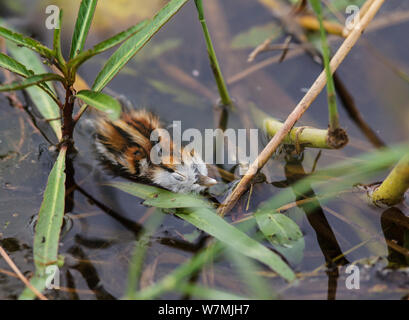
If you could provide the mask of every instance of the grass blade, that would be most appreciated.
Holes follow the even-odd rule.
[[[222,251],[223,247],[220,243],[216,243],[203,250],[189,260],[178,267],[168,275],[163,278],[154,284],[146,288],[139,292],[135,295],[135,299],[146,300],[153,299],[171,290],[175,290],[184,282],[186,278],[190,276],[195,272],[199,270],[209,261],[209,258],[218,254]]]
[[[286,189],[280,192],[276,195],[262,204],[257,211],[263,211],[267,210],[274,211],[282,206],[294,200],[294,189],[299,194],[305,194],[310,190],[312,185],[316,193],[321,202],[327,201],[332,197],[321,197],[321,194],[326,195],[330,194],[334,196],[344,189],[350,189],[354,185],[362,182],[397,162],[403,156],[407,153],[409,146],[407,143],[385,149],[372,152],[359,157],[358,159],[343,161],[327,168],[314,173],[294,184],[291,189]]]
[[[121,105],[117,100],[106,94],[89,90],[83,90],[76,93],[76,97],[80,99],[85,103],[95,108],[108,114],[108,115],[113,121],[119,118],[121,111]]]
[[[65,200],[65,166],[66,148],[62,148],[50,174],[48,180],[40,210],[38,216],[38,220],[35,228],[34,243],[34,251],[35,275],[30,281],[33,286],[37,288],[40,292],[44,290],[45,286],[45,282],[47,277],[46,270],[47,266],[56,265],[58,258],[58,250],[60,233],[63,221]],[[33,292],[26,288],[20,296],[19,299],[32,299],[35,297]]]
[[[276,254],[240,230],[232,226],[219,216],[211,209],[203,205],[203,200],[193,197],[190,201],[186,201],[190,195],[175,193],[150,186],[132,183],[111,183],[108,185],[117,187],[126,192],[150,201],[149,204],[162,208],[175,208],[174,204],[179,204],[180,211],[175,212],[177,216],[192,224],[196,227],[206,232],[225,244],[227,246],[249,257],[257,260],[268,266],[288,281],[294,280],[295,275],[285,262]],[[155,188],[157,192],[152,192]],[[192,205],[197,205],[193,209]]]
[[[54,80],[63,82],[64,80],[65,79],[60,76],[55,74],[49,73],[44,73],[46,74],[33,75],[24,79],[21,81],[16,81],[12,83],[8,84],[0,85],[0,92],[9,91],[20,90],[31,86],[38,85],[45,82]]]
[[[134,299],[139,283],[143,265],[143,260],[147,249],[149,245],[149,241],[151,237],[163,220],[164,215],[157,209],[151,218],[143,225],[145,229],[142,234],[136,242],[129,268],[127,286],[126,293],[123,299]]]
[[[275,253],[268,249],[257,241],[251,238],[245,233],[229,224],[212,210],[205,208],[197,208],[193,209],[187,209],[181,214],[175,214],[196,227],[206,232],[225,244],[227,246],[235,250],[268,266],[289,282],[295,279],[295,274],[283,260]]]
[[[35,51],[41,55],[42,56],[49,59],[49,60],[53,60],[54,56],[53,51],[40,43],[40,42],[29,37],[25,37],[25,36],[21,34],[10,30],[0,26],[0,36],[17,44],[18,45],[23,46]]]
[[[92,88],[93,90],[98,91],[102,90],[118,73],[125,65],[153,36],[184,4],[188,2],[188,0],[171,0],[168,4],[164,6],[146,26],[139,32],[124,42],[121,46],[110,58],[97,76]]]
[[[71,59],[78,55],[82,51],[89,31],[95,10],[97,4],[97,0],[82,0],[78,13],[71,45],[70,58]]]
[[[91,49],[80,53],[76,57],[69,61],[68,68],[72,68],[75,69],[79,67],[83,63],[94,56],[110,49],[114,47],[127,39],[131,36],[138,32],[147,25],[148,21],[145,21],[133,26],[126,30],[117,34],[110,38],[96,45]]]

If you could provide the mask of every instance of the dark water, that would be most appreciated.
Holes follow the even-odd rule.
[[[286,212],[301,227],[306,243],[303,260],[291,267],[303,276],[296,284],[290,287],[266,273],[265,280],[271,282],[271,287],[285,299],[403,298],[408,292],[408,280],[402,275],[389,276],[381,272],[387,262],[406,259],[387,247],[387,240],[398,240],[406,230],[392,223],[398,219],[408,219],[408,206],[386,210],[367,206],[361,193],[348,193],[315,208],[307,206],[294,207]],[[77,129],[75,139],[79,153],[73,160],[72,172],[79,188],[72,192],[66,230],[61,240],[60,253],[66,257],[66,263],[61,269],[61,285],[65,290],[47,293],[55,299],[101,299],[120,298],[125,292],[128,268],[133,248],[146,218],[153,210],[142,205],[138,199],[102,185],[113,178],[98,165],[92,147],[92,136],[84,120]],[[214,128],[218,112],[213,108],[217,92],[208,63],[205,46],[192,1],[182,9],[127,66],[109,85],[110,90],[127,98],[136,108],[145,107],[155,111],[165,123],[180,119],[184,128]],[[33,126],[26,112],[10,107],[4,95],[0,97],[0,243],[24,274],[29,276],[34,268],[32,257],[33,220],[38,212],[48,175],[56,156],[49,148],[50,144]],[[365,119],[387,145],[407,140],[409,132],[409,84],[400,78],[379,55],[403,71],[409,72],[409,39],[407,35],[409,24],[407,19],[402,22],[367,32],[339,69],[338,74],[348,89]],[[229,86],[238,104],[250,101],[272,116],[285,119],[322,69],[306,53],[278,64],[270,65]],[[228,79],[250,66],[245,60],[250,50],[231,50],[229,44],[233,37],[255,25],[266,24],[272,20],[271,13],[256,1],[223,0],[210,2],[208,20],[223,71]],[[196,229],[168,214],[151,239],[145,260],[142,282],[145,286],[167,274],[190,257],[201,247],[202,234],[190,241],[189,235],[196,235]],[[350,144],[342,150],[323,151],[315,170],[374,149],[340,106],[341,123],[350,136]],[[283,181],[293,182],[312,169],[318,150],[306,150],[303,162],[286,163],[281,157],[268,163],[268,182]],[[198,277],[198,282],[238,294],[246,294],[245,285],[225,258],[214,264],[211,278],[208,269]],[[38,39],[50,44],[52,35],[42,24],[44,3],[30,1],[31,8],[16,14],[13,10],[7,11],[7,18],[19,26],[31,31]],[[382,260],[363,272],[360,290],[348,290],[345,285],[346,269],[325,268],[324,263],[344,253],[337,263],[345,266],[357,260],[381,256]],[[298,124],[327,128],[326,95],[322,93]],[[7,263],[0,259],[0,299],[15,299],[24,288],[22,282],[1,271],[8,270]],[[276,186],[267,183],[256,185],[248,212],[254,211],[262,201],[268,199],[279,190]],[[92,82],[110,52],[84,65],[79,73],[88,83]],[[193,89],[178,81],[175,72],[167,72],[169,66],[176,67],[196,80],[204,89]],[[397,0],[385,3],[378,16],[408,11],[409,5]],[[88,46],[104,39],[116,30],[104,30],[90,35]],[[242,112],[230,113],[228,127],[242,128]],[[54,139],[51,131],[33,110],[34,119],[46,135]],[[65,54],[69,51],[71,31],[68,25],[63,36]],[[237,218],[245,211],[246,195],[230,217]],[[256,63],[268,58],[275,53],[265,53],[256,59]],[[178,299],[182,296],[172,293],[165,297]],[[385,174],[381,173],[366,183],[378,180]],[[334,48],[340,41],[333,41]],[[275,42],[283,42],[284,36]]]

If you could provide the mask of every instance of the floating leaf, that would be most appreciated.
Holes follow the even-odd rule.
[[[40,210],[38,216],[38,220],[35,228],[34,243],[34,261],[36,270],[34,276],[29,282],[41,292],[45,289],[45,284],[46,280],[49,276],[47,273],[47,266],[57,265],[58,259],[59,238],[63,221],[65,200],[65,165],[66,149],[62,148],[56,162],[53,167],[49,176]],[[32,299],[36,296],[30,289],[26,288],[18,299]]]
[[[283,214],[278,213],[274,213],[258,212],[256,215],[257,222],[260,229],[263,233],[273,244],[286,245],[291,245],[292,242],[297,240],[303,236],[301,231],[296,223],[292,220]]]
[[[72,41],[70,53],[70,59],[74,58],[77,55],[81,52],[84,46],[91,24],[97,3],[97,0],[82,0],[78,13]]]
[[[80,99],[85,103],[103,112],[107,113],[111,120],[115,120],[118,119],[121,113],[121,105],[117,100],[110,96],[106,94],[89,90],[80,90],[75,96]]]
[[[283,214],[277,213],[271,213],[267,211],[260,210],[255,215],[257,223],[261,231],[274,247],[278,251],[286,257],[291,262],[296,264],[301,262],[305,245],[303,234],[297,224],[291,219]]]

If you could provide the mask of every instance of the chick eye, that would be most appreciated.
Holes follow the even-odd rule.
[[[184,176],[176,172],[174,172],[173,174],[172,172],[172,177],[176,179],[178,181],[182,181],[186,178]]]

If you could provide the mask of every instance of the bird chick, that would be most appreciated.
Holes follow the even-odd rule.
[[[161,129],[160,122],[157,116],[145,110],[139,110],[130,112],[124,112],[119,120],[113,121],[101,117],[97,120],[96,133],[96,150],[103,164],[117,174],[135,181],[157,186],[177,193],[199,193],[204,191],[209,187],[217,183],[217,181],[209,177],[206,165],[201,158],[193,151],[184,153],[184,149],[178,150],[172,141],[161,136],[158,141],[151,141],[151,135],[154,130]],[[151,160],[151,150],[159,143],[159,149],[168,148],[169,152],[163,156],[160,163]]]

